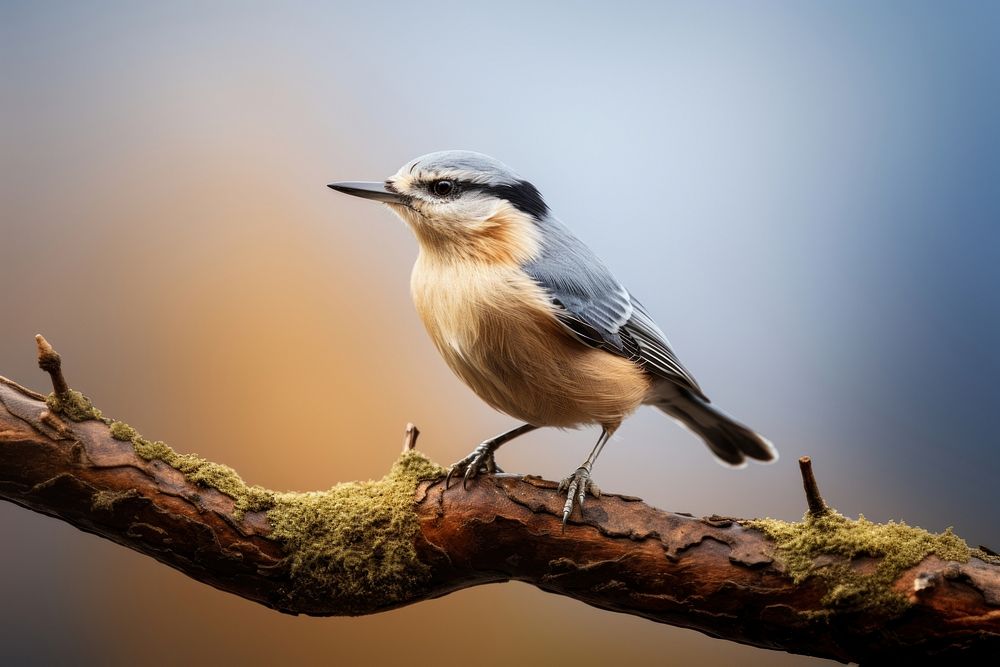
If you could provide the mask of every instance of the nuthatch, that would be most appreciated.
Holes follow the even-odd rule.
[[[582,507],[587,492],[600,493],[591,480],[591,468],[607,441],[624,420],[642,404],[654,405],[702,438],[716,457],[727,465],[740,466],[748,459],[775,461],[778,453],[768,441],[713,406],[692,375],[683,367],[646,309],[616,279],[601,260],[552,214],[538,190],[499,161],[482,154],[465,151],[443,151],[418,157],[384,182],[338,182],[328,186],[345,193],[385,203],[410,226],[419,243],[419,254],[412,272],[411,291],[418,313],[438,350],[452,370],[485,402],[525,424],[484,442],[450,468],[448,478],[460,473],[466,481],[480,473],[498,471],[493,455],[502,444],[540,427],[577,427],[596,423],[603,430],[590,456],[559,487],[567,492],[562,522],[570,516],[575,501]]]

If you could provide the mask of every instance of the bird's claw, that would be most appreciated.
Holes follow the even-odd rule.
[[[445,480],[445,489],[449,488],[451,478],[456,475],[461,474],[463,479],[463,488],[467,488],[467,484],[470,479],[481,473],[495,474],[504,471],[495,463],[494,449],[488,441],[479,445],[467,456],[454,464],[449,468]]]
[[[600,497],[601,492],[598,486],[592,481],[589,467],[581,465],[571,476],[564,479],[560,482],[558,490],[567,492],[566,502],[564,503],[562,522],[564,528],[569,517],[573,510],[574,502],[582,509],[586,496],[588,492],[595,497]]]

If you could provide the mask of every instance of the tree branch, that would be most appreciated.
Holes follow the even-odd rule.
[[[409,424],[401,457],[382,481],[340,484],[325,492],[279,493],[246,485],[233,470],[145,439],[126,424],[106,418],[64,380],[58,354],[39,336],[39,364],[52,376],[55,392],[47,397],[0,377],[0,497],[142,552],[205,583],[287,613],[318,615],[367,614],[420,601],[482,583],[518,580],[610,610],[632,614],[741,643],[845,661],[936,658],[985,659],[1000,654],[1000,559],[987,550],[972,550],[950,531],[937,536],[902,524],[879,524],[843,518],[822,501],[807,458],[801,465],[810,510],[802,523],[710,517],[700,519],[654,509],[636,498],[610,494],[590,500],[561,532],[562,500],[553,481],[507,475],[478,477],[468,490],[443,488],[442,470],[413,449],[419,432]]]

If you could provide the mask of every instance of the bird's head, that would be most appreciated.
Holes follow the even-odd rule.
[[[467,151],[441,151],[422,156],[409,162],[383,182],[332,182],[329,187],[344,193],[385,203],[413,229],[423,249],[444,257],[468,257],[525,261],[537,252],[539,240],[538,222],[547,216],[548,208],[537,189],[501,162],[483,154]]]

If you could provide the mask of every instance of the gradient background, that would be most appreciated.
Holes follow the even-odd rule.
[[[0,157],[0,373],[40,390],[48,381],[35,367],[33,333],[43,332],[62,354],[70,383],[147,435],[236,467],[249,483],[303,490],[382,475],[396,456],[407,420],[422,428],[421,449],[446,464],[513,422],[479,402],[440,362],[409,303],[408,276],[416,246],[408,230],[385,209],[328,191],[332,179],[382,179],[414,155],[445,148],[468,148],[496,155],[536,183],[558,215],[591,244],[660,321],[681,356],[716,402],[765,433],[782,451],[780,463],[734,471],[716,465],[702,445],[656,412],[645,409],[624,425],[596,468],[600,485],[672,510],[796,519],[804,510],[795,459],[812,454],[826,498],[845,514],[901,519],[938,531],[952,524],[970,543],[1000,544],[996,511],[1000,456],[996,444],[1000,254],[1000,5],[993,3],[613,3],[602,8],[526,3],[225,3],[4,3],[0,4]],[[455,659],[480,664],[818,664],[822,661],[758,650],[595,609],[518,584],[482,587],[397,611],[358,619],[289,618],[197,583],[151,560],[9,504],[0,504],[0,658],[7,663],[148,664],[205,663],[406,663]],[[560,479],[585,457],[597,432],[534,433],[503,451],[505,468]]]

